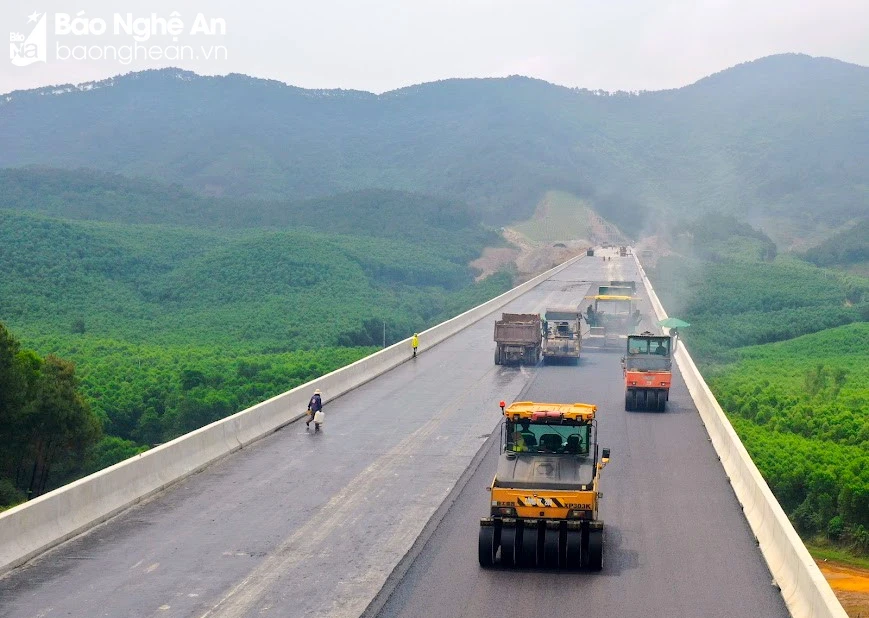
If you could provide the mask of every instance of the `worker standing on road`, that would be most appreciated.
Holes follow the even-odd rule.
[[[414,333],[413,337],[411,339],[411,343],[413,351],[413,357],[415,358],[417,355],[417,350],[419,343],[418,333]]]
[[[316,389],[314,393],[309,402],[308,409],[309,418],[306,422],[306,428],[309,426],[317,412],[322,410],[322,404],[321,393],[320,389]]]

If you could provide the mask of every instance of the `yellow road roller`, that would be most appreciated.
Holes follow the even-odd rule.
[[[481,518],[479,536],[479,562],[482,567],[532,567],[601,570],[603,562],[603,521],[598,518],[600,472],[609,460],[609,449],[598,450],[595,405],[580,403],[551,403],[515,402],[508,407],[501,401],[502,417],[499,464],[491,486],[490,516]]]

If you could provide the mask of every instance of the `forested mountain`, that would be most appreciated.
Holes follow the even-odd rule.
[[[283,349],[322,345],[368,345],[380,342],[382,321],[388,322],[390,338],[405,336],[451,309],[450,297],[473,283],[473,273],[467,264],[490,238],[485,231],[430,228],[433,237],[407,238],[405,230],[380,230],[381,239],[364,231],[366,223],[359,217],[360,234],[348,235],[349,222],[337,223],[339,234],[326,225],[277,230],[254,229],[243,231],[81,222],[0,210],[0,317],[26,334],[87,332],[150,343],[181,341],[269,347],[280,341]],[[370,335],[367,330],[371,320],[378,326]],[[407,230],[417,230],[411,221]]]
[[[138,224],[155,224],[232,229],[309,227],[332,233],[404,239],[419,242],[435,241],[444,234],[449,237],[443,248],[448,250],[463,243],[469,248],[464,253],[465,261],[470,261],[484,244],[498,242],[495,235],[484,231],[478,214],[459,201],[394,190],[369,189],[304,200],[266,200],[205,197],[179,185],[166,185],[146,178],[129,178],[116,174],[85,169],[69,170],[29,166],[15,169],[0,169],[0,209],[34,212],[61,218],[79,219]]]
[[[852,226],[828,239],[819,245],[806,252],[805,256],[807,260],[820,266],[844,266],[865,263],[869,263],[869,219],[863,219]]]
[[[395,189],[443,195],[468,202],[496,224],[527,217],[544,191],[557,188],[588,199],[598,212],[627,231],[636,234],[657,214],[701,209],[727,211],[793,236],[820,226],[834,228],[866,210],[869,145],[869,69],[828,59],[783,54],[744,64],[679,89],[638,94],[610,94],[570,89],[527,78],[449,80],[406,88],[380,95],[351,91],[311,91],[239,75],[202,77],[175,69],[128,74],[84,89],[69,87],[11,93],[0,100],[1,167],[41,164],[71,168],[86,167],[180,183],[200,194],[293,201],[366,188]]]

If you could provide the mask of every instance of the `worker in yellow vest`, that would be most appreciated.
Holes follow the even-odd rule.
[[[417,332],[416,334],[415,332],[411,340],[411,343],[413,351],[413,357],[415,358],[417,354],[417,349],[419,344],[419,340]]]

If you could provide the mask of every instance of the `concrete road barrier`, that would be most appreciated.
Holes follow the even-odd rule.
[[[684,346],[679,346],[675,353],[676,361],[734,491],[758,543],[775,583],[779,588],[790,613],[796,618],[847,618],[847,615],[762,476]],[[634,256],[654,311],[659,320],[668,317],[634,252]]]
[[[374,354],[280,395],[37,498],[0,514],[0,573],[10,570],[56,545],[111,517],[119,512],[252,442],[301,417],[313,389],[320,388],[327,402],[377,377],[409,359],[411,355],[410,340],[406,339]],[[585,256],[578,256],[477,307],[421,333],[418,353],[422,353],[515,299]]]

